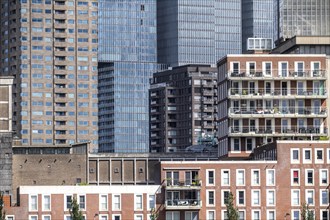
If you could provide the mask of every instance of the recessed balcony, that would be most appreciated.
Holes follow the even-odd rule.
[[[229,117],[234,118],[249,118],[253,117],[258,118],[262,118],[266,117],[267,118],[271,117],[280,118],[295,118],[293,117],[306,118],[310,117],[317,118],[324,118],[328,116],[327,111],[327,109],[323,107],[308,107],[304,106],[302,107],[270,107],[248,108],[242,108],[230,107],[228,113]]]
[[[228,94],[229,98],[234,99],[255,99],[253,98],[260,99],[275,99],[273,98],[280,99],[288,99],[297,98],[302,99],[306,98],[311,99],[323,99],[327,98],[327,93],[326,88],[320,88],[308,89],[304,88],[290,89],[278,89],[268,88],[264,89],[248,88],[230,88]]]
[[[197,199],[166,199],[165,204],[166,211],[167,210],[198,210],[202,208],[202,201]]]
[[[169,179],[165,179],[164,182],[166,189],[177,190],[197,189],[201,189],[202,183],[202,181],[201,180],[196,178],[197,179],[189,179],[183,180],[168,178]]]
[[[328,134],[328,130],[326,127],[302,126],[230,126],[229,128],[228,135],[231,137],[243,137],[241,136],[248,137],[258,137],[273,136],[273,137],[280,136],[278,137],[285,136],[304,136],[308,137],[313,136],[327,136]]]
[[[253,80],[261,80],[264,78],[268,80],[289,79],[311,79],[311,78],[320,80],[321,79],[325,79],[327,78],[327,74],[326,70],[307,70],[301,71],[289,69],[290,70],[280,70],[274,69],[272,70],[239,70],[229,71],[228,73],[228,77],[229,79],[238,80],[251,80],[253,77]]]

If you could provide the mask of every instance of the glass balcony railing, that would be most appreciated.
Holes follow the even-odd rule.
[[[165,204],[166,204],[166,208],[169,209],[173,208],[178,209],[200,209],[201,207],[201,200],[195,199],[166,199]]]
[[[302,71],[296,70],[280,70],[274,69],[272,70],[239,70],[229,71],[228,73],[228,77],[231,78],[240,78],[249,77],[247,78],[256,77],[266,77],[285,78],[314,78],[318,77],[325,78],[327,77],[326,70],[306,70]]]
[[[184,180],[174,179],[167,179],[165,180],[166,186],[171,187],[192,187],[190,186],[200,187],[202,182],[200,179],[188,179]]]
[[[309,89],[304,88],[288,89],[280,89],[268,88],[264,89],[246,88],[233,88],[229,89],[229,96],[281,96],[311,96],[309,97],[318,96],[323,96],[327,95],[326,88],[321,88],[317,87],[319,88]]]
[[[271,136],[282,135],[286,135],[305,136],[310,135],[323,136],[328,134],[328,129],[325,127],[303,126],[230,126],[229,129],[229,134],[235,136],[245,135],[256,136],[273,135]]]
[[[279,115],[278,116],[300,117],[307,116],[317,116],[326,117],[327,115],[327,108],[321,107],[309,107],[303,106],[301,107],[270,107],[248,108],[229,107],[229,112],[228,114],[233,117],[238,116],[240,117],[246,115],[250,116],[251,115],[255,115],[256,117],[265,116],[267,117]]]

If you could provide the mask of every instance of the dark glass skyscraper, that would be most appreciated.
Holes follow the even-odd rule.
[[[99,0],[99,91],[99,150],[105,152],[145,152],[149,151],[149,142],[148,107],[149,103],[148,99],[149,79],[153,73],[157,71],[156,28],[156,0]]]
[[[170,0],[157,0],[157,6],[158,58],[158,62],[174,66],[189,64],[215,64],[217,60],[228,53],[241,53],[241,5],[240,0],[178,0],[174,1]]]
[[[242,49],[244,53],[247,49],[247,38],[266,38],[276,40],[275,33],[275,19],[276,19],[274,7],[274,0],[242,0]]]

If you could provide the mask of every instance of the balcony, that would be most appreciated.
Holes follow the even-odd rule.
[[[234,99],[238,99],[236,98],[243,99],[262,99],[266,98],[271,99],[278,98],[285,99],[300,98],[298,99],[306,98],[323,99],[327,98],[327,95],[326,88],[320,88],[308,89],[304,88],[292,89],[278,89],[268,88],[264,89],[246,88],[230,88],[228,94],[229,98]]]
[[[201,200],[195,199],[166,199],[165,204],[166,211],[167,210],[198,210],[202,208],[202,204]]]
[[[317,118],[324,118],[328,116],[327,111],[327,109],[322,107],[308,107],[304,106],[304,107],[271,107],[249,108],[242,108],[230,107],[228,113],[229,117],[234,118],[262,118],[267,117],[267,118],[271,117],[280,118],[295,118],[293,117],[306,118],[310,117]]]
[[[300,71],[289,69],[291,70],[280,70],[275,69],[271,70],[243,70],[229,71],[228,74],[228,78],[234,80],[260,80],[265,79],[269,80],[288,79],[319,79],[317,80],[324,79],[324,81],[327,77],[327,73],[326,70],[308,70]]]
[[[321,136],[326,136],[328,135],[328,131],[326,127],[300,126],[302,127],[296,126],[285,126],[287,127],[281,126],[230,126],[228,131],[229,136],[234,137],[248,136],[251,137],[263,137],[268,136],[279,137],[286,136],[290,137],[295,136],[300,137]]]
[[[199,179],[191,179],[183,180],[173,179],[169,178],[164,181],[166,189],[169,190],[178,190],[201,189],[202,183],[203,182]]]

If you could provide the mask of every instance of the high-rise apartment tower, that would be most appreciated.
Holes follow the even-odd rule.
[[[0,74],[14,76],[13,95],[13,129],[22,140],[22,145],[41,145],[68,144],[91,141],[91,148],[97,148],[98,132],[97,126],[98,122],[97,114],[98,110],[97,87],[97,53],[98,43],[97,28],[98,2],[94,0],[85,1],[57,0],[23,0],[17,1],[1,0],[1,47]]]

